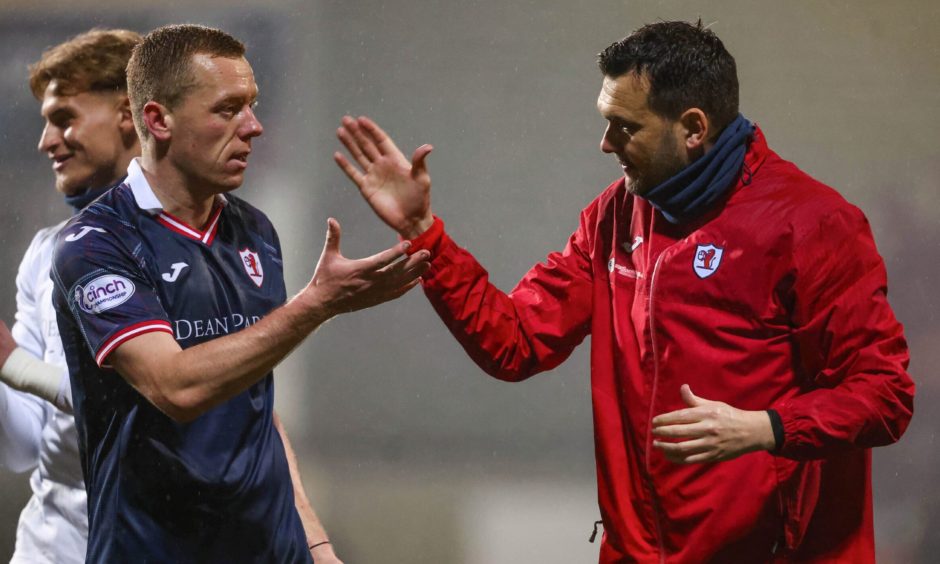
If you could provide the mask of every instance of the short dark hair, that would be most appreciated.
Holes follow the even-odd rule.
[[[693,107],[702,109],[720,131],[738,115],[739,89],[735,61],[718,37],[698,20],[695,24],[679,21],[659,22],[643,26],[627,37],[612,44],[598,55],[598,65],[606,77],[616,78],[631,72],[647,78],[650,84],[648,104],[659,115],[675,120],[686,110]]]
[[[221,30],[199,25],[184,24],[163,26],[148,33],[134,50],[127,67],[128,90],[134,122],[141,139],[149,138],[149,133],[142,120],[143,106],[152,100],[172,109],[197,85],[191,64],[193,56],[199,54],[228,58],[244,58],[245,48],[243,43]]]
[[[35,98],[41,101],[51,81],[56,81],[57,94],[69,96],[85,92],[105,92],[110,91],[124,93],[127,89],[126,65],[134,48],[141,40],[141,36],[135,32],[121,29],[92,29],[44,51],[39,61],[29,66],[29,86]]]

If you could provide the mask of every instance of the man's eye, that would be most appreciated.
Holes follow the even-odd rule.
[[[632,137],[633,133],[630,127],[626,126],[621,126],[620,129],[622,134]]]

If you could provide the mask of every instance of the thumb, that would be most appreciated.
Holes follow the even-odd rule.
[[[341,228],[339,222],[333,218],[328,218],[328,229],[324,249],[324,253],[340,254],[340,248]]]
[[[421,174],[427,174],[427,169],[426,158],[433,150],[433,146],[429,144],[423,144],[414,151],[412,158],[412,169],[411,176],[414,178]]]
[[[683,384],[680,389],[680,394],[684,402],[690,407],[695,407],[699,406],[703,404],[707,401],[695,395],[688,384]]]

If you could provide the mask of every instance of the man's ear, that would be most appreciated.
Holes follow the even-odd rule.
[[[118,111],[120,115],[118,126],[123,136],[127,136],[133,133],[136,137],[136,132],[133,121],[133,116],[129,99],[126,95],[120,98],[119,103]]]
[[[679,121],[682,126],[684,135],[686,149],[690,151],[697,151],[703,149],[711,134],[710,127],[710,121],[704,111],[698,108],[689,108],[680,116]]]
[[[151,100],[146,103],[143,107],[142,113],[144,125],[154,139],[160,142],[169,140],[171,136],[173,124],[173,117],[167,108],[158,102]]]

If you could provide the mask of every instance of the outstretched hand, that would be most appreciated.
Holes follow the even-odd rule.
[[[336,133],[356,164],[351,163],[341,152],[334,152],[334,160],[359,189],[361,194],[380,218],[405,239],[411,239],[421,234],[433,224],[433,217],[430,206],[430,192],[431,180],[427,169],[426,158],[434,148],[430,145],[423,145],[414,150],[410,163],[392,140],[380,127],[367,117],[353,118],[346,115]]]
[[[660,415],[652,419],[652,434],[661,439],[685,439],[677,442],[654,440],[653,446],[663,451],[667,459],[673,462],[686,464],[725,461],[756,450],[772,450],[775,446],[773,432],[768,414],[764,411],[748,411],[735,408],[723,402],[707,400],[694,395],[688,385],[684,384],[680,389],[680,394],[687,408]]]
[[[399,297],[418,284],[420,276],[428,270],[430,253],[426,251],[420,251],[409,257],[405,257],[409,243],[405,241],[372,256],[355,260],[344,257],[340,251],[341,227],[335,219],[329,218],[328,223],[328,232],[320,259],[308,288],[317,295],[327,312],[331,315],[364,309]]]

